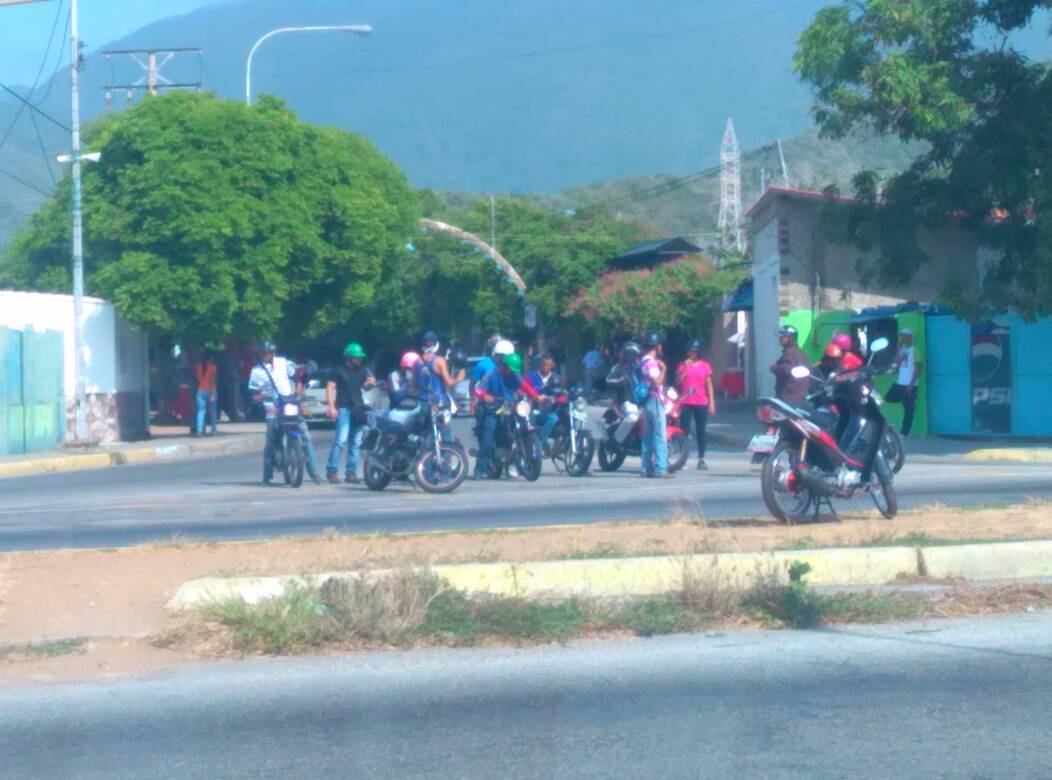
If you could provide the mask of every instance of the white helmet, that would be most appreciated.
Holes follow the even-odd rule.
[[[511,354],[515,352],[514,344],[510,341],[506,339],[500,339],[495,345],[493,349],[493,356],[503,356]]]

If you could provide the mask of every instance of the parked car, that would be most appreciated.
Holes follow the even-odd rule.
[[[326,425],[333,425],[333,421],[329,420],[327,416],[327,405],[325,384],[327,380],[328,370],[318,370],[309,380],[304,392],[304,403],[308,424],[313,427],[318,427]],[[379,383],[372,388],[363,392],[363,397],[368,408],[374,411],[382,411],[388,408],[388,397]]]

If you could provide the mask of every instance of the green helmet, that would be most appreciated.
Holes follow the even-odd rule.
[[[351,342],[346,345],[343,351],[344,358],[366,358],[366,353],[360,344],[356,342]]]
[[[503,356],[503,364],[510,370],[515,373],[521,373],[523,363],[522,358],[518,353],[512,353]]]

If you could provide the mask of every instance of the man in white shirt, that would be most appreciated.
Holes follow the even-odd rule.
[[[903,328],[900,332],[900,342],[899,349],[894,366],[898,372],[895,384],[890,389],[885,400],[902,404],[904,412],[901,430],[902,436],[909,436],[912,427],[916,403],[917,387],[921,370],[921,364],[916,361],[914,352],[913,333],[910,328]]]
[[[286,358],[276,356],[276,346],[272,341],[266,340],[259,345],[260,360],[251,370],[248,385],[251,396],[262,402],[266,413],[266,437],[263,455],[263,484],[269,484],[273,478],[273,449],[277,420],[276,409],[281,397],[292,397],[301,392],[302,388],[294,388],[294,379],[296,372],[296,364]],[[315,456],[306,423],[302,422],[300,428],[304,435],[304,446],[308,472],[315,484],[320,483],[320,478],[317,473]]]

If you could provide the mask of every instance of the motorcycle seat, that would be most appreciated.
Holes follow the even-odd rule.
[[[832,432],[836,429],[839,419],[837,413],[825,407],[821,407],[805,414],[814,423],[827,432]]]
[[[419,407],[411,409],[392,409],[375,417],[375,427],[382,433],[400,433],[406,430],[412,430],[419,418]]]

